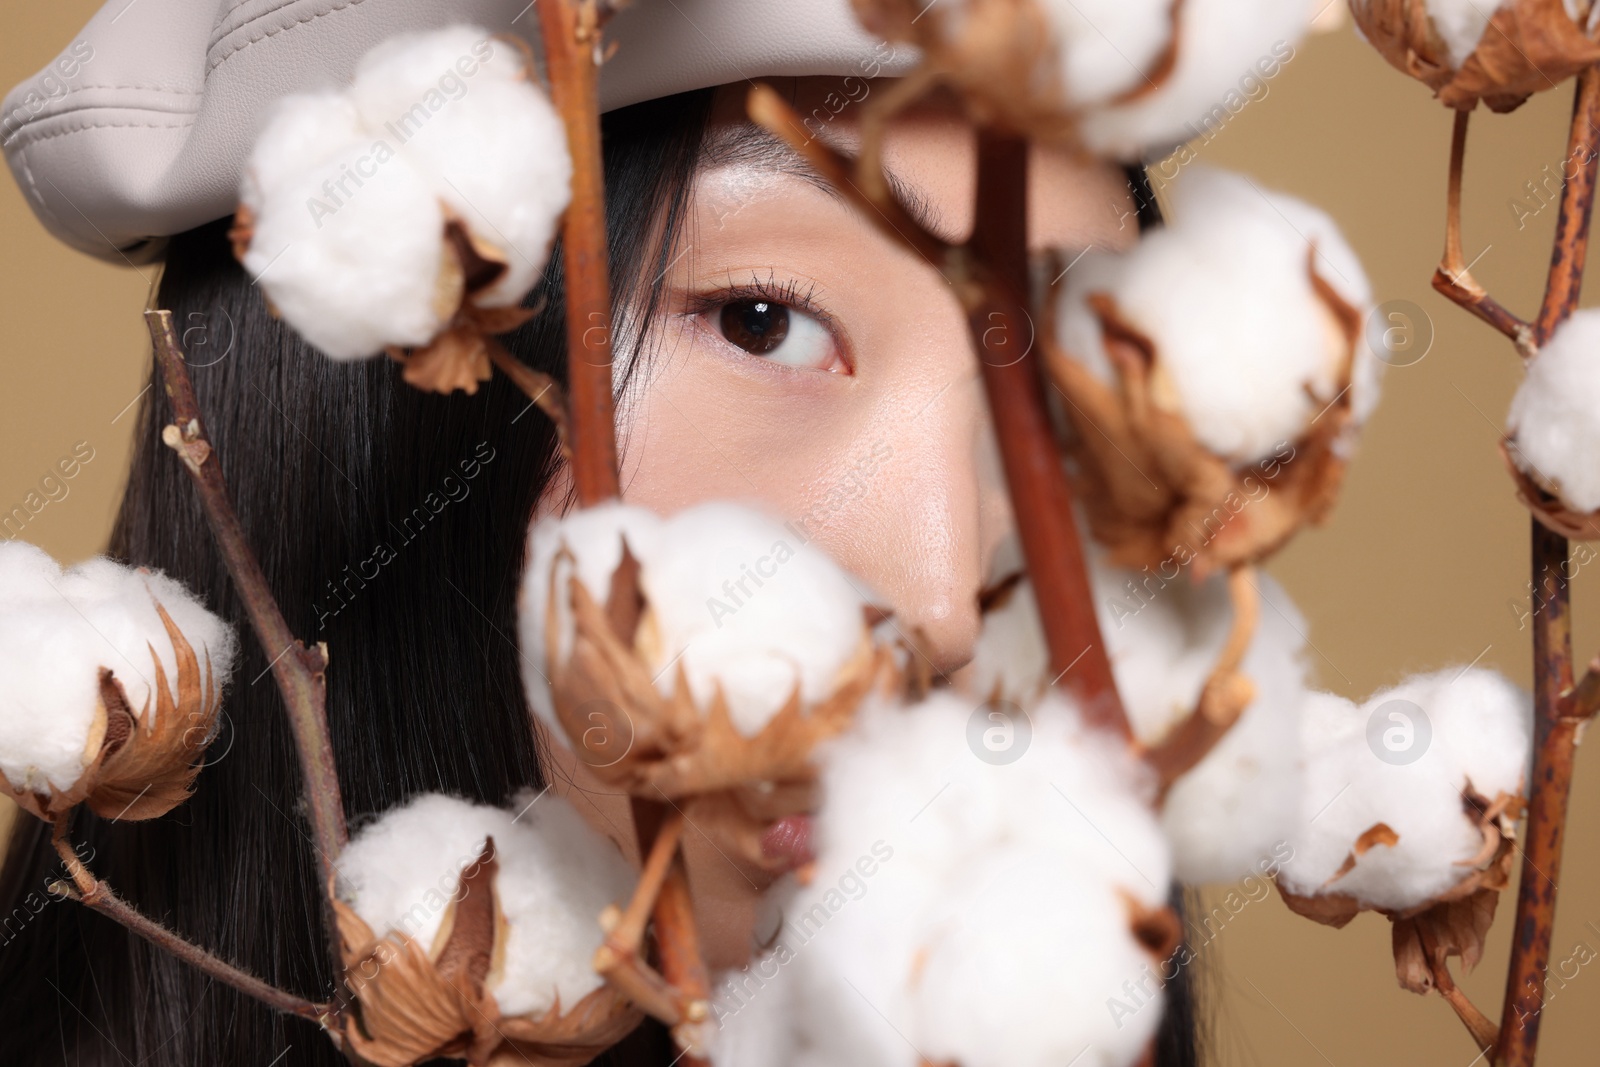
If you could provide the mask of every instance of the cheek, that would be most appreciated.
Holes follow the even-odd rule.
[[[896,613],[903,629],[920,628],[940,671],[954,670],[969,656],[979,627],[976,599],[988,553],[1008,522],[965,322],[953,300],[937,280],[916,278],[880,289],[882,313],[858,318],[851,332],[858,359],[855,377],[824,382],[825,388],[783,387],[751,379],[698,345],[664,343],[645,388],[623,410],[626,498],[667,513],[710,498],[754,500],[793,524],[799,534],[823,547]]]

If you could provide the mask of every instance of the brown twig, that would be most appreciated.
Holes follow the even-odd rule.
[[[1582,678],[1567,696],[1564,717],[1587,721],[1600,711],[1600,656],[1596,656],[1589,664]]]
[[[644,867],[634,894],[626,910],[609,909],[601,918],[608,936],[595,956],[595,969],[646,1013],[669,1025],[682,1054],[679,1061],[691,1067],[704,1063],[696,1054],[705,1044],[704,1026],[710,1015],[708,974],[701,955],[684,864],[679,852],[686,818],[680,811],[668,811],[667,805],[634,797],[632,807]],[[650,967],[640,954],[647,920],[654,917],[660,973]]]
[[[946,275],[950,274],[951,258],[959,250],[927,230],[909,212],[884,181],[865,189],[858,181],[857,161],[811,135],[806,129],[799,114],[770,86],[759,83],[750,90],[747,100],[747,113],[754,122],[781,139],[886,236],[922,258]]]
[[[334,1010],[332,1005],[315,1003],[280,989],[227,963],[139,912],[93,875],[81,861],[67,837],[67,815],[54,822],[52,842],[71,879],[71,883],[55,882],[50,889],[57,894],[76,901],[109,918],[162,951],[275,1010],[325,1024]]]
[[[1158,796],[1163,799],[1177,780],[1200,763],[1227,733],[1255,696],[1254,686],[1238,671],[1248,650],[1259,620],[1260,598],[1253,580],[1253,567],[1239,566],[1230,571],[1228,582],[1233,612],[1233,623],[1221,654],[1199,696],[1196,708],[1159,743],[1144,754],[1144,761],[1156,771],[1158,778]]]
[[[1424,924],[1417,931],[1435,988],[1451,1007],[1472,1036],[1482,1053],[1491,1053],[1498,1037],[1498,1028],[1470,999],[1455,983],[1449,969],[1448,957],[1439,950]]]
[[[1457,111],[1454,122],[1448,187],[1446,245],[1443,258],[1433,280],[1435,289],[1510,338],[1526,359],[1533,355],[1532,328],[1493,299],[1472,276],[1464,260],[1461,238],[1461,203],[1465,150],[1470,112]]]
[[[555,425],[559,450],[564,460],[572,464],[574,456],[571,445],[571,431],[569,413],[565,392],[555,377],[527,366],[519,361],[501,344],[493,338],[486,338],[486,348],[491,362],[517,386]]]
[[[573,478],[580,505],[591,506],[619,496],[612,370],[612,323],[598,94],[601,26],[616,5],[589,0],[542,0],[538,9],[552,99],[563,118],[573,163],[572,196],[562,228],[567,320],[570,436]],[[696,1025],[707,1011],[704,981],[697,991],[692,978],[706,970],[698,958],[698,941],[689,909],[677,906],[674,885],[682,879],[681,862],[674,858],[666,873],[665,889],[655,898],[655,930],[670,994],[683,1021]],[[640,836],[641,857],[651,856],[665,807],[649,801],[635,800],[634,813]],[[641,1009],[660,1015],[662,991],[643,981],[637,991]],[[625,983],[646,972],[631,968]],[[667,945],[677,946],[679,952],[666,952]]]
[[[1536,1054],[1563,849],[1566,820],[1580,721],[1567,715],[1569,693],[1574,693],[1569,584],[1563,577],[1569,556],[1568,541],[1532,518],[1532,580],[1545,599],[1533,622],[1535,701],[1534,748],[1527,825],[1508,976],[1495,1062],[1503,1067],[1532,1067]],[[1541,346],[1576,307],[1582,283],[1597,170],[1597,124],[1600,120],[1600,69],[1590,68],[1578,78],[1569,142],[1569,167],[1576,167],[1564,184],[1545,295],[1534,331],[1534,343]]]
[[[678,863],[677,852],[684,826],[683,815],[675,813],[661,821],[652,841],[642,850],[643,862],[640,878],[627,908],[621,911],[610,909],[601,917],[607,937],[595,956],[594,969],[633,1001],[640,1009],[670,1026],[676,1026],[686,1018],[685,1001],[661,975],[651,968],[641,955],[647,924],[658,903],[663,887]]]
[[[683,1020],[673,1028],[673,1036],[685,1054],[679,1062],[686,1067],[704,1067],[708,1062],[698,1054],[706,1048],[710,1034],[710,979],[700,948],[684,860],[681,854],[674,859],[656,906],[654,916],[661,971],[678,993],[685,1007]]]
[[[1600,151],[1600,132],[1595,124],[1600,120],[1600,72],[1592,67],[1579,77],[1576,90],[1564,182],[1545,294],[1535,328],[1535,343],[1541,346],[1547,342],[1556,328],[1576,311],[1582,286]]]
[[[598,97],[601,24],[612,7],[589,0],[542,0],[537,5],[552,99],[563,117],[572,164],[571,199],[562,224],[562,238],[568,348],[569,404],[573,443],[572,475],[580,505],[590,506],[619,496],[612,367],[612,322]]]
[[[193,480],[217,544],[282,695],[301,764],[321,885],[331,884],[335,861],[347,841],[346,822],[326,714],[325,672],[328,664],[326,646],[307,647],[294,636],[281,612],[233,508],[220,465],[206,434],[189,374],[169,310],[151,310],[144,314],[176,422],[163,430],[163,441],[179,455]],[[341,969],[337,946],[329,939],[336,973]],[[336,929],[329,904],[325,928]]]
[[[974,232],[967,249],[983,295],[969,311],[969,319],[1024,554],[1038,604],[1054,682],[1077,696],[1090,723],[1131,740],[1132,733],[1115,684],[1106,645],[1100,632],[1085,557],[1073,511],[1071,490],[1050,422],[1033,332],[1036,326],[1028,313],[1027,194],[1028,141],[982,128],[979,132]]]

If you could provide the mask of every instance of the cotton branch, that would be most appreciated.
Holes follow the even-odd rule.
[[[1254,582],[1254,568],[1242,566],[1229,571],[1228,585],[1233,611],[1233,623],[1222,653],[1201,691],[1196,708],[1157,745],[1145,753],[1145,762],[1157,772],[1160,796],[1164,798],[1178,779],[1199,764],[1228,732],[1255,696],[1254,685],[1238,671],[1249,649],[1259,620],[1260,598]]]
[[[1524,358],[1531,358],[1534,352],[1531,327],[1492,298],[1472,276],[1464,260],[1461,238],[1461,202],[1465,150],[1470,112],[1456,111],[1453,131],[1448,188],[1446,243],[1444,256],[1432,282],[1437,290],[1510,338]]]
[[[1503,1067],[1532,1067],[1536,1054],[1566,826],[1566,816],[1581,720],[1568,716],[1568,692],[1590,703],[1600,683],[1591,673],[1574,689],[1569,585],[1562,577],[1569,555],[1568,541],[1532,518],[1532,583],[1546,598],[1533,623],[1535,698],[1534,754],[1523,861],[1516,912],[1511,956],[1495,1062]],[[1597,172],[1597,125],[1600,121],[1600,69],[1590,67],[1578,79],[1569,143],[1569,167],[1577,167],[1564,184],[1545,296],[1534,329],[1534,343],[1541,346],[1576,307],[1582,283]]]
[[[277,988],[262,980],[227,963],[139,912],[96,878],[81,861],[67,837],[67,817],[63,816],[54,823],[52,842],[71,879],[71,884],[56,882],[51,887],[52,892],[77,901],[114,921],[162,951],[279,1012],[291,1014],[326,1025],[334,1006],[314,1003]]]
[[[615,5],[589,0],[542,0],[538,8],[552,99],[563,118],[573,163],[572,198],[562,225],[567,319],[571,472],[581,506],[593,506],[619,496],[612,367],[612,319],[598,94],[599,65],[603,56],[599,31]],[[624,983],[639,978],[635,990],[616,983],[645,1010],[660,1015],[665,995],[686,1023],[698,1024],[695,1013],[705,1011],[707,982],[675,840],[667,853],[666,881],[654,900],[655,931],[667,990],[653,988],[632,963],[621,971]],[[665,815],[661,803],[635,800],[634,814],[642,858],[655,855],[656,829]],[[691,1031],[675,1030],[686,1067],[696,1067]]]
[[[194,391],[169,310],[155,310],[144,313],[176,422],[163,430],[162,440],[179,455],[194,482],[219,549],[279,687],[300,758],[321,885],[331,884],[335,860],[347,841],[345,817],[326,714],[325,673],[328,661],[325,645],[307,647],[295,637],[284,618],[232,506],[219,462],[205,432]],[[329,912],[327,930],[335,929]],[[335,974],[340,968],[334,947]]]
[[[965,246],[952,246],[923,229],[895,197],[887,182],[858,183],[856,162],[808,135],[793,109],[769,86],[756,86],[746,104],[752,120],[787,142],[886,235],[926,260],[946,277],[967,311],[1031,581],[1035,590],[1055,681],[1078,698],[1090,723],[1132,739],[1094,609],[1085,556],[1073,514],[1071,491],[1051,427],[1034,336],[1037,324],[1028,311],[1027,198],[1028,141],[986,129],[979,131],[977,192],[973,236]]]
[[[646,1013],[673,1028],[674,1038],[685,1052],[681,1062],[692,1065],[704,1062],[688,1052],[703,1045],[701,1026],[709,1017],[709,982],[699,949],[682,858],[679,854],[686,819],[681,812],[664,813],[664,806],[634,799],[634,815],[644,856],[640,880],[626,910],[609,909],[601,918],[607,937],[595,956],[594,969]],[[646,923],[654,913],[662,971],[678,978],[670,980],[650,967],[642,955]]]
[[[612,368],[612,321],[598,95],[601,25],[611,6],[602,11],[595,0],[544,0],[537,4],[552,99],[563,118],[573,167],[571,197],[562,225],[568,352],[569,398],[574,450],[572,473],[580,504],[591,506],[619,496]]]
[[[1565,717],[1586,720],[1593,717],[1600,709],[1600,656],[1596,656],[1589,664],[1583,677],[1568,695],[1566,704]]]
[[[953,260],[959,249],[926,230],[909,212],[881,177],[877,183],[860,183],[857,179],[859,173],[857,161],[808,133],[799,114],[769,85],[759,84],[751,89],[747,101],[747,111],[752,121],[779,137],[887,237],[923,259],[949,278],[955,268]]]

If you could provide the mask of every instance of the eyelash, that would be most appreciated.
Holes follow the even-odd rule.
[[[743,301],[762,301],[787,306],[812,316],[833,331],[833,318],[815,302],[816,283],[809,283],[803,290],[799,279],[792,279],[779,283],[772,273],[765,280],[753,274],[749,283],[728,286],[709,293],[693,295],[689,301],[689,314],[702,314],[727,304]]]

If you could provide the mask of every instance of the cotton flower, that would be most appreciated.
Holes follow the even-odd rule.
[[[33,814],[48,820],[85,801],[97,814],[114,819],[147,819],[163,815],[189,796],[203,751],[214,737],[222,690],[233,664],[237,646],[232,631],[181,585],[163,574],[96,559],[64,571],[42,550],[22,542],[0,543],[0,771],[7,793]]]
[[[1174,147],[1213,128],[1220,113],[1233,114],[1258,93],[1265,80],[1275,77],[1295,55],[1294,45],[1310,30],[1312,15],[1330,5],[1321,0],[1184,0],[1180,10],[1178,43],[1170,71],[1147,91],[1132,93],[1089,112],[1082,120],[1081,135],[1087,146],[1099,154],[1130,161],[1160,157]]]
[[[1296,828],[1302,784],[1298,746],[1301,709],[1308,696],[1303,618],[1282,588],[1267,575],[1254,577],[1265,603],[1239,671],[1252,682],[1253,694],[1236,721],[1198,763],[1176,780],[1165,797],[1159,819],[1172,851],[1175,877],[1188,884],[1229,883],[1271,867]],[[1220,576],[1193,583],[1173,565],[1134,573],[1093,559],[1090,572],[1097,612],[1119,691],[1137,742],[1148,750],[1160,746],[1195,709],[1229,638],[1234,619],[1226,581]],[[962,674],[962,689],[974,697],[1005,699],[1027,707],[1044,695],[1051,674],[1031,583],[1023,576],[1007,595],[997,599],[986,614],[971,666]],[[1009,544],[996,561],[999,572],[1019,574],[1020,557]]]
[[[1463,799],[1474,795],[1492,804],[1501,797],[1516,799],[1524,793],[1531,748],[1531,714],[1528,699],[1500,675],[1483,669],[1455,670],[1420,676],[1373,696],[1361,707],[1326,695],[1308,705],[1304,731],[1306,786],[1295,859],[1284,869],[1283,886],[1302,896],[1341,894],[1365,906],[1399,914],[1430,903],[1479,874],[1487,837],[1497,845],[1500,829],[1488,826]],[[1380,823],[1396,835],[1396,842],[1360,852],[1349,866],[1358,838]]]
[[[736,849],[761,862],[760,832],[778,818],[807,810],[815,744],[843,728],[866,693],[891,673],[889,653],[871,638],[864,594],[840,567],[796,532],[748,508],[722,503],[699,505],[663,520],[641,509],[615,503],[538,521],[532,528],[519,613],[525,684],[533,710],[602,777],[648,796],[695,797],[696,823],[733,834]]]
[[[640,1018],[592,969],[591,962],[602,941],[599,912],[630,897],[635,876],[611,843],[588,828],[567,801],[550,794],[519,798],[520,815],[432,793],[384,814],[356,835],[338,859],[335,902],[349,987],[361,1007],[361,1025],[345,1031],[364,1061],[398,1067],[444,1055],[474,1063],[585,1063],[625,1035]]]
[[[1512,401],[1505,450],[1525,500],[1550,527],[1574,539],[1600,538],[1600,358],[1600,312],[1582,309],[1561,325],[1529,364],[1527,375]]]
[[[1600,11],[1588,0],[1351,0],[1351,9],[1359,31],[1391,65],[1428,85],[1444,105],[1470,112],[1481,99],[1492,111],[1507,112],[1519,106],[1533,93],[1557,85],[1600,59]]]
[[[979,119],[1042,137],[1076,141],[1101,154],[1133,159],[1193,137],[1212,111],[1267,69],[1274,70],[1311,23],[1312,9],[1302,0],[996,0],[959,0],[931,5],[910,0],[855,0],[857,12],[869,31],[916,44],[926,55],[924,75],[956,84]]]
[[[1074,471],[1093,534],[1122,566],[1154,566],[1177,554],[1180,566],[1194,562],[1201,571],[1259,560],[1279,548],[1302,524],[1321,521],[1335,500],[1355,436],[1377,401],[1377,360],[1359,341],[1360,324],[1372,298],[1361,266],[1330,218],[1301,201],[1260,190],[1244,176],[1196,166],[1173,185],[1173,220],[1124,253],[1090,251],[1071,268],[1061,289],[1050,371],[1068,401]]]
[[[782,1009],[718,1003],[729,1046],[750,1049],[749,1024],[790,1028],[776,1062],[798,1065],[907,1065],[929,1062],[976,1067],[1061,1064],[1131,1065],[1141,1056],[1161,1017],[1160,975],[1181,933],[1165,905],[1169,876],[1168,852],[1148,805],[1150,784],[1125,752],[1088,733],[1064,701],[1052,698],[1033,709],[1021,754],[1003,765],[984,760],[970,742],[973,718],[986,708],[945,692],[915,706],[875,705],[827,749],[817,830],[821,849],[806,886],[792,890],[776,945],[777,987],[754,990],[755,1005],[771,993],[787,1001]],[[715,1062],[760,1067],[763,1059],[726,1060],[720,1038]]]
[[[1362,910],[1378,910],[1395,922],[1396,965],[1402,984],[1418,993],[1450,980],[1443,968],[1446,955],[1460,955],[1468,970],[1477,962],[1501,890],[1509,883],[1517,818],[1525,796],[1531,749],[1531,708],[1526,696],[1495,672],[1459,668],[1417,677],[1373,696],[1361,707],[1333,695],[1320,695],[1308,704],[1303,730],[1306,782],[1293,856],[1280,873],[1279,886],[1286,902],[1299,914],[1341,927]]]
[[[511,329],[528,317],[517,305],[538,281],[569,192],[571,165],[559,116],[530,76],[525,49],[476,27],[459,27],[396,36],[367,53],[346,89],[290,96],[276,103],[247,163],[235,233],[239,255],[282,318],[330,357],[347,361],[406,349],[407,380],[425,389],[472,391],[490,375],[483,335]]]

